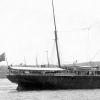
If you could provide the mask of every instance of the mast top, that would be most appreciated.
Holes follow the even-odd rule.
[[[54,23],[55,31],[57,31],[56,27],[56,23],[55,16],[54,7],[53,0],[52,1],[52,2],[53,14]]]

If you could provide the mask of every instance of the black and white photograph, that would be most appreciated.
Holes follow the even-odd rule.
[[[1,0],[0,3],[0,100],[100,100],[100,1],[98,0]]]

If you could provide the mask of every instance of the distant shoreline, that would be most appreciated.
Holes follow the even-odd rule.
[[[0,66],[0,79],[2,79],[6,78],[6,73],[7,75],[8,70],[7,66]]]

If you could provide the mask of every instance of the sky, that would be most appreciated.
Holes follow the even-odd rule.
[[[54,25],[53,20],[52,5],[52,1],[50,0],[1,0],[0,3],[0,51],[1,55],[4,51],[5,52],[9,64],[18,64],[23,63],[30,64],[36,64],[36,59],[37,57],[38,64],[47,64],[47,50],[48,52],[48,58],[50,63],[57,64],[56,54],[54,40]],[[83,62],[92,60],[95,61],[100,61],[100,8],[100,0],[54,0],[54,3],[56,20],[58,36],[59,51],[60,53],[61,64],[73,63],[76,59],[79,62]],[[0,62],[0,64],[5,64],[5,62]]]

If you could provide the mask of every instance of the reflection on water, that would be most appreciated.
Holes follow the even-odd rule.
[[[22,91],[18,92],[16,89],[17,85],[12,83],[6,79],[0,79],[0,100],[100,100],[100,89],[96,89],[84,90],[42,90],[38,91],[40,90],[36,91],[38,90],[28,91]]]

